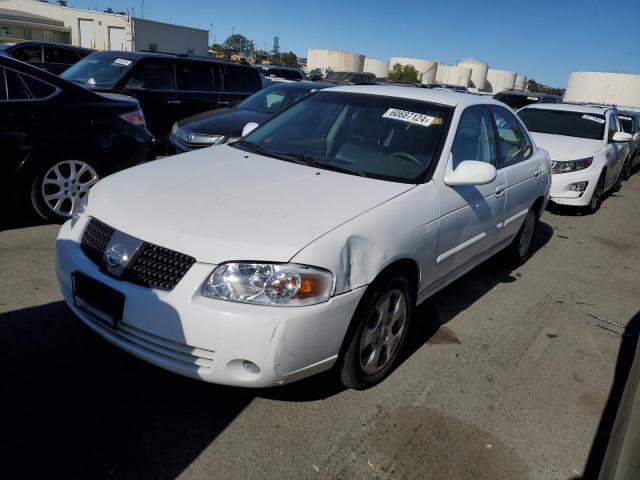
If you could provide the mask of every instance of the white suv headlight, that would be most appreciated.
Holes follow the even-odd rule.
[[[206,281],[201,292],[203,296],[239,302],[272,305],[298,306],[315,304],[325,302],[330,298],[333,288],[333,274],[326,270],[297,264],[249,263],[226,263],[218,266]]]

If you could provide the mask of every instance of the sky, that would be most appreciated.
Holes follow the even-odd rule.
[[[576,70],[611,71],[640,74],[640,0],[510,0],[469,1],[465,0],[407,1],[326,0],[313,2],[274,0],[244,0],[237,2],[209,0],[144,0],[144,18],[202,28],[210,31],[210,43],[222,43],[233,31],[255,41],[257,48],[270,49],[275,35],[280,37],[280,50],[291,51],[304,58],[309,47],[351,51],[371,57],[388,59],[393,56],[431,59],[450,64],[462,58],[474,58],[488,63],[490,67],[515,71],[546,85],[564,88],[570,72]],[[69,6],[102,10],[109,8],[133,11],[135,16],[141,16],[143,0],[69,0]]]

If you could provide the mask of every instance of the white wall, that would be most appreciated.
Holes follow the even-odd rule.
[[[208,53],[208,31],[194,28],[153,21],[145,19],[133,18],[134,50],[150,50],[150,44],[156,44],[158,52],[176,53],[183,54],[192,53],[196,55],[206,56]]]

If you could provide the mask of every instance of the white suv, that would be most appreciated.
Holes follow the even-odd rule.
[[[622,131],[614,108],[571,104],[542,104],[527,106],[517,112],[531,133],[537,145],[549,152],[553,163],[553,173],[550,200],[558,204],[585,208],[588,212],[593,213],[599,209],[604,193],[610,190],[618,191],[621,187],[623,167],[629,156],[629,147],[628,143],[632,136]]]
[[[223,145],[170,157],[107,177],[92,189],[87,204],[79,203],[73,219],[62,227],[57,242],[57,277],[66,302],[81,320],[115,345],[162,368],[211,382],[261,388],[294,381],[337,366],[345,385],[363,389],[382,380],[393,369],[410,326],[415,306],[506,246],[519,263],[528,257],[537,222],[547,203],[550,181],[549,155],[535,146],[522,123],[507,107],[491,99],[451,91],[362,86],[333,88],[316,92],[257,128],[234,145]]]

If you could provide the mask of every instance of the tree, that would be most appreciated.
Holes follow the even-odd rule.
[[[388,78],[390,81],[402,83],[407,83],[412,84],[418,82],[418,72],[413,65],[402,65],[398,63],[393,65],[392,69],[389,73]]]
[[[283,65],[297,66],[297,58],[296,54],[291,51],[284,53],[281,54],[281,61]]]
[[[240,34],[235,34],[230,36],[226,39],[224,43],[224,47],[237,53],[243,52],[247,47],[249,41],[244,35]]]

